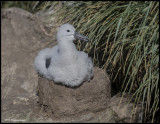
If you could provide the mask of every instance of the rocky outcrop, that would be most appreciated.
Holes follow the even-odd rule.
[[[110,106],[113,111],[117,113],[117,114],[123,122],[130,123],[142,123],[143,112],[141,104],[138,104],[137,107],[134,103],[134,102],[133,98],[134,99],[133,97],[131,102],[130,103],[130,98],[133,96],[130,94],[126,93],[122,95],[122,93],[119,93],[115,95],[110,99],[109,107]]]
[[[9,9],[2,9],[1,14],[1,54],[2,58],[1,63],[2,70],[1,71],[1,84],[2,94],[1,98],[2,102],[2,122],[7,122],[11,121],[15,122],[19,120],[21,123],[26,121],[25,117],[30,118],[33,108],[33,107],[36,102],[36,89],[38,81],[38,77],[33,67],[34,58],[39,50],[45,48],[48,43],[52,42],[53,47],[53,37],[47,36],[43,30],[45,26],[41,20],[37,17],[30,13],[24,10],[17,8],[11,8]],[[22,117],[21,119],[18,117]]]

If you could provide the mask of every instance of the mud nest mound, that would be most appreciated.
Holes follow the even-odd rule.
[[[44,106],[51,111],[54,117],[60,117],[69,116],[82,115],[88,113],[93,113],[98,112],[104,110],[108,107],[108,103],[111,98],[111,84],[108,76],[105,72],[105,71],[96,67],[94,69],[94,75],[93,79],[89,82],[85,82],[81,85],[78,87],[74,88],[66,87],[67,86],[57,84],[52,81],[50,81],[40,76],[39,76],[37,92],[38,98],[38,102],[39,104]]]

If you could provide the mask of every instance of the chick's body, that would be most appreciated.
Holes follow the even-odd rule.
[[[38,72],[45,77],[50,80],[54,80],[55,83],[59,83],[72,87],[78,86],[84,81],[90,80],[93,76],[93,65],[92,61],[85,52],[81,51],[77,51],[77,50],[73,42],[74,39],[75,41],[75,29],[72,25],[68,24],[65,24],[61,26],[57,34],[58,45],[57,45],[52,48],[47,48],[39,52],[38,56],[35,59],[35,67]],[[50,64],[48,68],[47,69],[45,65],[46,63],[46,59],[49,58],[51,59]],[[83,36],[79,36],[77,37],[81,37]]]

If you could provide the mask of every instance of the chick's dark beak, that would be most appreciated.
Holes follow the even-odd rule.
[[[76,32],[74,34],[74,38],[78,40],[80,40],[88,42],[89,40],[90,39],[86,36],[80,34]]]

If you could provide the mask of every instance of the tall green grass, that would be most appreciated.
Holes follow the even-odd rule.
[[[47,8],[49,2],[34,1],[1,1],[1,8],[5,8],[16,7],[23,9],[32,13],[34,13],[38,11],[43,9],[44,7]]]
[[[121,1],[99,1],[97,2],[93,1],[88,2],[75,2],[73,6],[69,6],[67,1],[63,7],[58,9],[56,14],[57,20],[60,24],[68,22],[74,25],[79,31],[79,32],[89,36],[90,42],[86,44],[78,42],[76,47],[80,50],[86,51],[93,57],[93,61],[95,65],[105,69],[111,77],[111,81],[116,84],[118,90],[125,92],[131,92],[135,98],[135,105],[142,101],[142,105],[144,109],[144,123],[151,119],[151,122],[154,122],[156,113],[160,112],[159,111],[159,89],[158,85],[159,79],[159,41],[159,2],[153,1],[144,1],[142,2],[130,1],[125,2]]]

